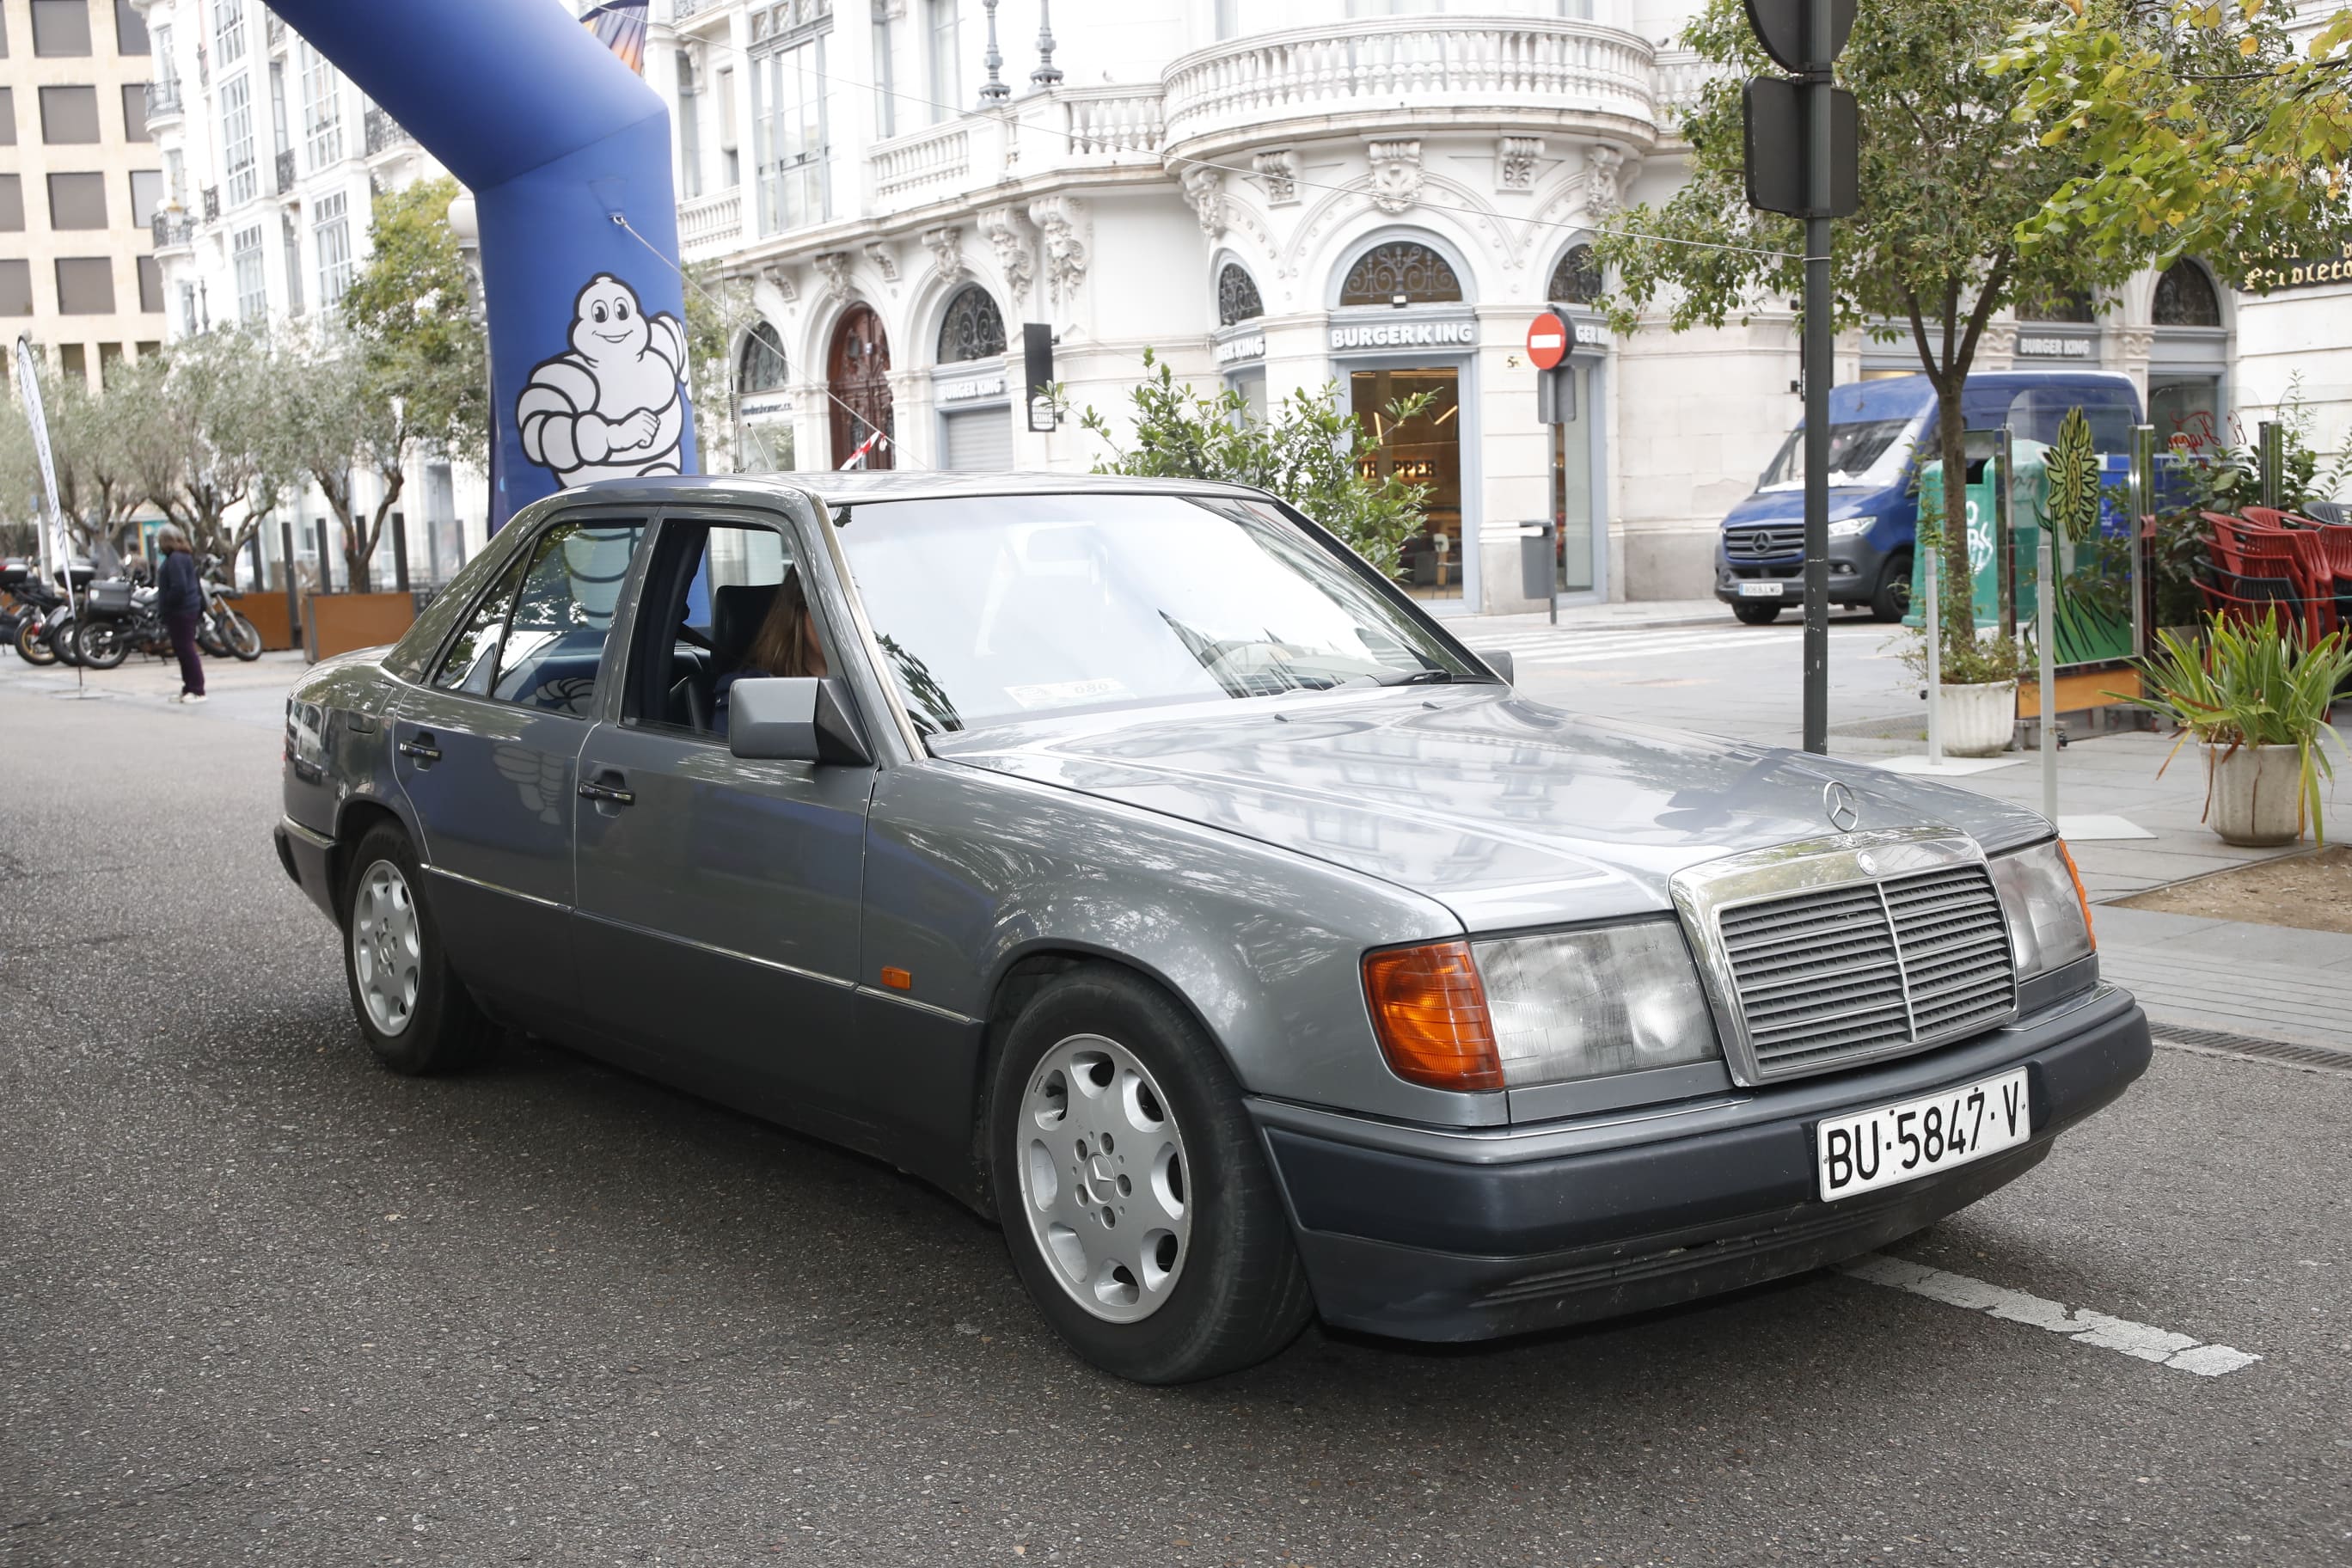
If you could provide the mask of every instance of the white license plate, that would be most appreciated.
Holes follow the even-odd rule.
[[[2026,1069],[2021,1067],[2003,1075],[1929,1096],[1820,1122],[1815,1138],[1820,1194],[1823,1202],[1845,1198],[1949,1169],[2026,1142],[2032,1134]]]
[[[1756,598],[1778,598],[1782,596],[1783,584],[1777,581],[1743,581],[1738,585],[1738,596]]]

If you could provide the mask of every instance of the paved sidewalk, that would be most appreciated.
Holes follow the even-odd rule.
[[[1712,598],[1690,600],[1633,601],[1561,605],[1557,623],[1562,628],[1591,630],[1622,630],[1716,624],[1737,626],[1729,608]],[[1475,615],[1446,617],[1447,627],[1464,641],[1475,645],[1486,637],[1548,628],[1553,624],[1544,611],[1517,614]]]
[[[2162,1037],[2166,1024],[2324,1046],[2352,1053],[2352,935],[2221,921],[2129,908],[2100,907],[2094,912],[2103,975],[2136,994]]]

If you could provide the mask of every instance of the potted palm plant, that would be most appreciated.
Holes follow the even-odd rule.
[[[2127,700],[2176,723],[2183,744],[2194,738],[2206,760],[2209,787],[2204,819],[2226,843],[2272,847],[2294,842],[2308,829],[2324,844],[2323,783],[2333,779],[2333,763],[2323,746],[2330,739],[2345,750],[2345,739],[2333,729],[2329,714],[2337,691],[2352,675],[2352,645],[2341,630],[2310,642],[2273,610],[2259,623],[2212,616],[2202,648],[2168,630],[2158,632],[2157,650],[2139,663],[2144,696]]]

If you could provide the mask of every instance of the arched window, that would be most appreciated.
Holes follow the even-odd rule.
[[[942,321],[938,342],[937,361],[942,364],[997,357],[1006,351],[1006,334],[998,307],[983,288],[969,284],[950,300]]]
[[[2017,310],[2020,319],[2026,321],[2067,323],[2091,323],[2095,315],[2093,300],[2087,289],[2060,289],[2033,299],[2020,300]]]
[[[2158,278],[2154,300],[2153,324],[2161,327],[2197,327],[2218,328],[2222,324],[2218,295],[2211,279],[2200,264],[2182,257]]]
[[[1579,244],[1570,247],[1560,258],[1550,278],[1547,299],[1551,303],[1592,304],[1601,296],[1603,287],[1601,275],[1590,244]]]
[[[788,364],[780,336],[773,326],[762,321],[746,336],[740,354],[739,371],[739,392],[745,394],[763,393],[782,389],[788,382]]]
[[[1217,290],[1220,325],[1226,326],[1262,316],[1264,311],[1261,297],[1252,276],[1238,264],[1226,263],[1219,272]]]
[[[1359,257],[1343,280],[1339,303],[1344,306],[1458,302],[1464,298],[1459,280],[1448,261],[1433,248],[1417,242],[1399,240],[1381,243]]]

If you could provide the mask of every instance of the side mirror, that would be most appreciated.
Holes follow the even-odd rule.
[[[835,683],[828,679],[767,677],[736,680],[728,692],[730,752],[738,758],[842,765],[869,765],[873,758],[846,711]]]
[[[1490,650],[1473,647],[1471,651],[1507,686],[1516,686],[1514,656],[1510,651],[1496,649]]]

